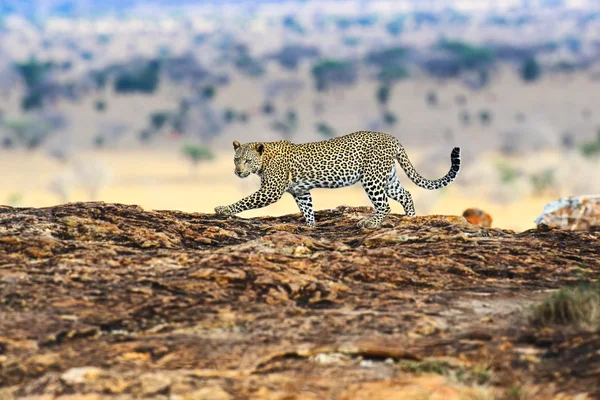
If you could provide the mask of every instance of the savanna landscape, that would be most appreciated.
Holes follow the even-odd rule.
[[[0,399],[379,399],[600,399],[600,290],[597,282],[600,269],[600,89],[600,5],[586,0],[492,1],[178,1],[4,0],[0,10]],[[312,191],[318,226],[307,228],[291,195],[272,205],[228,218],[214,215],[215,206],[230,204],[258,189],[260,177],[235,177],[232,142],[324,140],[360,130],[384,131],[399,138],[419,173],[434,180],[448,172],[452,147],[462,148],[462,171],[449,187],[436,191],[419,189],[400,171],[399,180],[414,196],[417,218],[404,217],[402,207],[393,201],[389,222],[380,230],[358,229],[356,222],[373,211],[362,187]],[[486,224],[462,215],[469,207],[486,216]]]

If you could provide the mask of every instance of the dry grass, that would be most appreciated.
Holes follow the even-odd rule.
[[[579,329],[590,329],[594,330],[600,328],[600,285],[596,284],[589,284],[571,288],[567,288],[559,290],[551,295],[533,310],[532,321],[536,326],[567,326]]]

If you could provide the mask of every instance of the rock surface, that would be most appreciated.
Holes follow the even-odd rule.
[[[317,213],[318,228],[305,227],[299,214],[274,218],[246,219],[168,211],[144,211],[138,207],[99,203],[77,203],[43,209],[0,208],[0,399],[34,398],[45,399],[237,399],[326,399],[497,398],[524,388],[535,398],[568,398],[584,392],[591,398],[600,396],[600,333],[534,328],[528,318],[529,306],[539,301],[551,289],[599,279],[600,271],[600,231],[562,231],[546,227],[517,234],[507,230],[483,228],[467,223],[463,217],[434,216],[409,218],[392,214],[389,227],[375,231],[359,229],[355,223],[372,210],[342,207]]]
[[[545,206],[542,214],[535,221],[538,226],[543,225],[573,230],[587,230],[600,227],[600,195],[589,195],[591,196],[566,197],[550,203]]]

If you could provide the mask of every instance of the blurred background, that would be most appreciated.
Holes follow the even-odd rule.
[[[461,214],[467,207],[479,207],[491,213],[495,226],[518,230],[532,228],[545,203],[564,195],[600,193],[600,3],[596,0],[286,0],[207,1],[173,0],[0,0],[0,204],[25,207],[91,200],[137,204],[147,209],[172,209],[212,213],[215,206],[230,204],[259,188],[259,178],[241,180],[234,175],[232,141],[317,141],[364,129],[388,132],[401,140],[421,175],[439,178],[448,171],[452,146],[463,147],[464,169],[452,186],[433,192],[418,188],[403,174],[400,178],[415,199],[417,213]],[[360,186],[335,190],[314,190],[315,208],[370,204]],[[280,202],[265,209],[244,212],[241,216],[277,215],[298,212],[292,197],[286,194]],[[392,212],[403,213],[400,205],[392,202]]]

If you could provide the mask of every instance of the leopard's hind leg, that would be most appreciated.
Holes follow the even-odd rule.
[[[388,200],[388,196],[386,188],[387,184],[387,178],[386,174],[381,172],[386,171],[386,164],[390,164],[394,162],[390,159],[390,163],[386,163],[386,160],[379,160],[373,159],[365,169],[364,173],[361,179],[361,183],[374,207],[376,211],[374,215],[359,222],[357,226],[367,228],[380,228],[382,223],[391,211]]]
[[[310,226],[315,226],[315,220],[312,199],[310,192],[304,192],[302,193],[294,193],[292,194],[300,210],[301,211],[306,222]]]
[[[407,216],[416,216],[414,204],[411,194],[403,187],[398,178],[396,174],[396,168],[394,167],[388,181],[387,188],[386,186],[388,196],[401,204]]]

